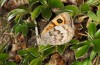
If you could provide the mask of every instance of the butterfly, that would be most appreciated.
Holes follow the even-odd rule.
[[[72,40],[72,39],[74,35],[74,26],[73,21],[69,14],[70,13],[64,12],[59,14],[58,14],[55,18],[50,21],[49,23],[44,29],[40,35],[39,39],[39,43],[37,44],[44,45],[61,45],[67,43]]]

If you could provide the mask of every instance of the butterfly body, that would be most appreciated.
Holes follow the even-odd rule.
[[[74,34],[74,26],[72,21],[68,13],[64,12],[65,13],[62,13],[57,16],[52,20],[51,21],[44,29],[40,36],[40,39],[39,42],[40,40],[39,44],[48,45],[61,45],[68,42],[73,38]]]

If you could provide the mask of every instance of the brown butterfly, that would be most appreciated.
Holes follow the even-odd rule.
[[[52,20],[50,22],[44,29],[41,34],[39,38],[39,43],[37,44],[48,45],[61,45],[65,43],[67,43],[72,40],[72,39],[74,35],[74,27],[73,22],[70,16],[67,12],[63,12],[65,13],[61,13],[58,15]]]

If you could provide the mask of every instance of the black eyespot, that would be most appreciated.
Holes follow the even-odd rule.
[[[64,21],[61,19],[57,19],[58,24],[59,23],[62,23]]]

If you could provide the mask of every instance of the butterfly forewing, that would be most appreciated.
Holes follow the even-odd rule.
[[[74,34],[74,26],[71,25],[73,24],[71,19],[68,13],[67,12],[63,12],[65,13],[62,13],[57,16],[52,20],[50,22],[44,29],[40,36],[40,40],[39,44],[45,45],[49,45],[47,44],[52,45],[60,45],[68,42],[73,38]]]

